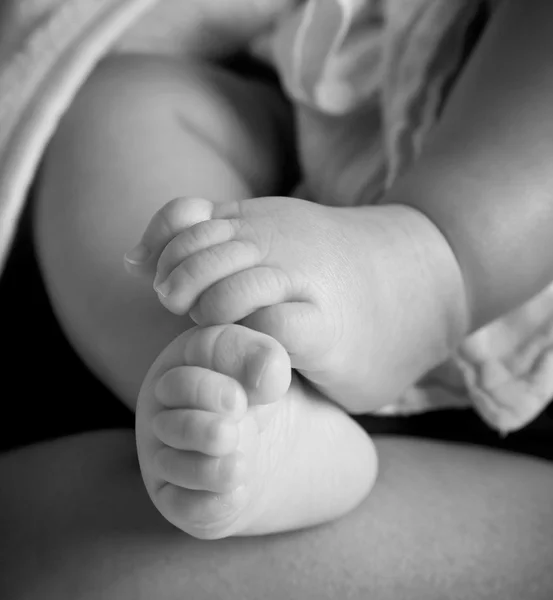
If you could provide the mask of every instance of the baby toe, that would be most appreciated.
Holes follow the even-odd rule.
[[[283,347],[274,339],[261,333],[236,325],[221,325],[196,330],[186,341],[183,351],[185,362],[190,365],[198,365],[224,374],[238,381],[247,393],[249,404],[266,404],[279,400],[288,389],[291,381],[291,371],[289,358]]]
[[[187,489],[208,491],[216,493],[228,493],[244,484],[247,478],[247,465],[244,456],[238,452],[219,458],[210,457],[194,452],[180,451],[165,446],[158,450],[154,457],[154,463],[157,476],[165,482]]]
[[[156,261],[167,244],[179,233],[185,229],[203,221],[210,220],[214,205],[208,200],[197,198],[176,198],[163,206],[152,218],[145,231],[139,244],[125,255],[125,264],[129,272],[139,274],[153,270]]]
[[[289,300],[293,289],[293,285],[289,277],[283,270],[272,267],[259,266],[243,270],[219,281],[206,290],[189,312],[190,318],[199,325],[203,326],[238,322],[262,307],[275,305]]]
[[[223,243],[214,245],[199,251],[180,262],[169,274],[163,282],[156,281],[155,289],[162,304],[169,310],[175,314],[186,314],[206,290],[217,282],[238,272],[256,265],[260,259],[260,251],[253,242],[234,239]]]
[[[168,446],[176,450],[187,450],[205,454],[215,457],[223,456],[234,452],[238,445],[239,432],[237,423],[231,419],[210,412],[184,409],[164,410],[155,416],[152,422],[153,432],[159,440]]]
[[[249,500],[249,495],[245,486],[241,486],[229,493],[221,494],[215,494],[210,492],[190,490],[167,483],[165,483],[154,493],[154,500],[158,508],[168,521],[189,534],[201,539],[216,539],[226,536],[242,510],[247,504]]]
[[[245,326],[264,333],[274,338],[285,348],[289,355],[294,368],[305,368],[315,362],[320,362],[321,357],[326,354],[341,333],[328,326],[321,311],[313,303],[300,301],[302,302],[286,302],[281,304],[260,309],[242,321]]]
[[[176,267],[184,260],[202,250],[229,241],[234,237],[235,229],[233,220],[226,220],[216,219],[203,221],[192,226],[179,233],[169,241],[163,250],[158,260],[156,278],[154,282],[154,288],[165,280]]]
[[[246,413],[248,401],[243,387],[237,380],[224,374],[199,366],[182,366],[170,369],[161,376],[155,385],[154,393],[158,401],[167,408],[187,408],[225,415],[238,419]]]

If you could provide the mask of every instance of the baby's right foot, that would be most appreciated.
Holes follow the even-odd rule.
[[[459,267],[444,237],[424,215],[407,206],[368,206],[336,208],[290,198],[261,198],[217,204],[205,200],[180,198],[167,204],[153,218],[144,235],[141,248],[150,248],[150,260],[135,269],[149,274],[157,266],[155,288],[163,305],[176,314],[188,314],[200,326],[238,322],[276,338],[289,353],[293,366],[324,393],[351,412],[368,412],[393,401],[420,376],[446,358],[464,331],[463,312],[464,292]]]
[[[236,535],[268,533],[312,525],[344,514],[362,500],[372,485],[376,472],[376,460],[373,446],[368,437],[344,412],[294,381],[289,390],[291,371],[288,355],[278,342],[265,335],[237,325],[223,325],[187,331],[170,344],[150,369],[139,395],[136,430],[139,460],[146,487],[156,507],[175,526],[196,537],[208,539]]]

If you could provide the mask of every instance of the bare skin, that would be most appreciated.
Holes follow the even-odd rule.
[[[218,538],[233,535],[264,534],[310,526],[336,518],[352,510],[368,494],[376,475],[376,453],[365,432],[341,410],[295,378],[291,381],[290,363],[286,352],[273,338],[237,325],[224,325],[204,328],[194,328],[179,337],[163,351],[150,370],[142,387],[137,406],[137,436],[138,452],[145,484],[154,503],[166,518],[184,531],[201,538]]]
[[[264,533],[308,525],[338,517],[356,506],[372,488],[376,474],[376,458],[371,439],[344,411],[291,376],[289,360],[280,343],[244,328],[231,328],[233,343],[202,347],[203,340],[185,335],[169,345],[178,335],[196,325],[187,317],[173,315],[159,304],[150,282],[133,279],[124,272],[123,255],[152,214],[179,189],[210,196],[218,203],[255,195],[257,189],[279,189],[282,144],[288,138],[280,132],[288,120],[276,94],[266,86],[243,81],[214,67],[181,66],[164,59],[129,57],[107,61],[90,80],[64,120],[47,156],[37,207],[37,240],[50,292],[69,335],[90,365],[133,409],[144,377],[137,409],[137,441],[145,482],[155,504],[164,515],[188,533],[211,538],[235,534]],[[178,367],[189,373],[199,366],[205,371],[207,389],[216,397],[232,384],[246,399],[230,416],[206,410],[212,400],[183,385],[169,401],[177,411],[188,410],[179,436],[168,430],[170,418],[160,422],[160,400],[151,384]],[[212,494],[233,493],[227,520],[208,507],[198,523],[194,499],[175,506],[173,489],[181,499],[187,490]],[[268,344],[267,382],[255,395],[242,376],[249,360]],[[201,418],[206,435],[192,435]],[[216,420],[221,424],[216,434],[206,420]],[[196,479],[189,476],[201,462],[203,470]],[[286,443],[293,441],[297,453],[293,455]],[[245,496],[236,496],[239,486],[245,486]],[[261,413],[265,431],[259,431]],[[329,489],[331,480],[341,483]],[[221,477],[212,475],[220,467]]]
[[[181,198],[168,203],[151,220],[138,247],[127,255],[127,270],[148,277],[155,273],[154,286],[162,305],[175,314],[188,315],[200,326],[238,322],[277,339],[291,356],[292,365],[324,394],[351,412],[367,413],[393,401],[422,374],[446,357],[463,324],[453,319],[459,298],[463,297],[462,280],[454,258],[443,237],[423,215],[408,207],[394,206],[329,207],[293,198],[269,197],[214,204],[207,200]],[[428,352],[420,343],[420,338],[431,337],[438,332]]]
[[[138,78],[131,74],[136,64],[105,69],[83,92],[62,125],[47,162],[38,215],[38,237],[49,285],[61,318],[73,339],[93,368],[131,405],[140,381],[154,358],[176,335],[192,326],[189,320],[173,319],[156,304],[148,285],[119,283],[121,248],[127,249],[147,217],[157,210],[166,198],[180,195],[183,189],[191,196],[212,197],[216,203],[255,195],[256,188],[265,191],[278,187],[276,173],[282,163],[269,149],[276,136],[278,113],[272,100],[269,115],[260,107],[258,115],[246,102],[249,125],[235,131],[225,139],[244,142],[236,161],[228,161],[217,144],[209,144],[209,137],[196,135],[197,118],[207,124],[205,109],[217,108],[209,117],[216,116],[216,135],[229,132],[233,122],[220,117],[237,116],[235,100],[244,101],[248,87],[237,86],[220,74],[183,75],[173,66],[162,65],[155,73],[140,62]],[[362,463],[356,466],[364,480],[361,494],[352,503],[357,503],[370,487],[375,472]],[[263,156],[261,175],[247,172],[248,156],[259,159],[259,152]],[[257,524],[248,532],[276,530],[303,524],[292,521],[292,525]],[[159,95],[172,98],[169,111],[159,111]],[[352,506],[350,497],[333,515],[337,516]],[[346,449],[354,437],[344,430],[342,436]],[[155,458],[151,452],[143,466],[145,474]],[[270,98],[266,90],[253,86],[264,99]],[[219,167],[217,178],[210,177],[214,163]],[[122,168],[121,159],[129,156],[133,159]],[[139,444],[145,444],[146,434],[141,430]],[[214,377],[225,374],[217,370],[209,369]],[[151,166],[154,162],[159,168],[152,177]],[[364,437],[367,457],[371,443]],[[75,211],[68,207],[79,196]],[[229,534],[224,528],[213,537]],[[166,470],[163,481],[168,484],[170,475]],[[308,404],[304,393],[298,403]],[[198,114],[198,97],[204,102]],[[158,439],[168,434],[160,428]],[[116,79],[124,73],[123,86]],[[185,401],[179,408],[191,409]],[[194,366],[183,361],[181,368]],[[148,424],[154,429],[154,418]],[[356,428],[349,420],[351,431]],[[224,493],[209,489],[209,493]]]
[[[325,600],[347,597],[356,600],[396,600],[405,596],[413,600],[465,599],[547,600],[553,596],[551,569],[553,558],[553,467],[544,461],[473,447],[398,438],[376,438],[382,467],[378,486],[356,511],[331,524],[290,534],[204,542],[185,535],[160,515],[148,498],[137,463],[134,437],[132,431],[109,431],[84,434],[37,445],[0,456],[0,477],[4,485],[0,500],[0,595],[11,600],[180,600],[278,600],[282,598]]]
[[[353,513],[332,525],[284,536],[202,543],[171,527],[147,498],[136,460],[135,441],[131,432],[99,432],[20,450],[0,459],[4,492],[0,497],[0,522],[3,544],[0,592],[12,599],[117,598],[211,598],[334,598],[347,595],[353,598],[395,599],[407,594],[414,600],[440,598],[522,598],[545,600],[552,596],[551,468],[543,462],[472,448],[395,439],[378,441],[382,475],[372,495]],[[166,199],[180,195],[185,182],[189,194],[206,197],[217,194],[210,180],[193,168],[186,169],[167,148],[176,127],[174,121],[141,122],[140,113],[158,114],[147,84],[134,90],[144,101],[139,112],[119,98],[118,107],[109,102],[93,117],[86,109],[88,93],[101,94],[121,77],[120,64],[110,74],[98,72],[69,112],[50,149],[37,214],[37,235],[43,268],[56,311],[83,359],[122,400],[133,408],[142,379],[157,354],[187,326],[161,308],[148,283],[121,278],[121,258]],[[152,147],[168,168],[149,189],[139,177],[122,181],[108,167],[102,180],[90,181],[90,171],[110,166],[125,147],[94,145],[128,118],[151,143],[135,166],[135,176],[149,160]],[[199,80],[191,76],[184,95],[181,84],[164,89],[185,101]],[[211,77],[201,83],[209,98],[219,97]],[[283,193],[273,181],[263,192],[253,190],[253,195]],[[275,132],[257,126],[257,133],[267,142]],[[247,196],[234,179],[228,178],[239,199]],[[133,210],[120,211],[120,199],[128,200]],[[272,144],[255,145],[253,156]],[[192,148],[184,143],[179,150],[186,154]],[[255,120],[260,114],[250,110],[249,118]]]
[[[215,203],[200,199],[178,199],[164,206],[152,219],[139,247],[126,256],[128,271],[151,277],[157,264],[155,286],[163,305],[177,315],[190,315],[200,328],[171,345],[154,365],[142,389],[137,409],[137,440],[145,482],[154,503],[169,520],[187,532],[202,537],[274,532],[323,522],[350,510],[371,489],[376,471],[376,457],[368,439],[354,428],[352,420],[294,377],[290,390],[290,363],[323,393],[351,410],[366,412],[386,402],[423,367],[416,361],[404,360],[405,372],[389,378],[389,369],[398,362],[393,347],[411,347],[407,340],[393,337],[405,330],[396,323],[405,310],[405,297],[410,297],[409,309],[415,311],[414,289],[425,289],[419,297],[425,313],[435,316],[440,307],[431,300],[442,296],[429,292],[439,259],[423,267],[412,240],[422,239],[428,244],[428,236],[407,235],[401,209],[341,209],[329,208],[290,198],[264,198],[247,201]],[[228,397],[230,388],[239,390],[240,404],[230,413],[214,405],[214,399]],[[150,390],[161,377],[162,382],[170,378],[173,398],[161,400],[157,386]],[[425,233],[413,210],[405,209],[409,218]],[[167,363],[180,367],[178,379],[172,369],[165,373]],[[238,321],[253,330],[226,325]],[[425,332],[409,329],[413,338]]]
[[[9,551],[4,551],[1,590],[13,600],[96,598],[182,598],[187,591],[192,599],[213,598],[334,598],[343,592],[354,598],[394,599],[407,592],[413,600],[449,597],[548,599],[553,592],[549,566],[552,559],[550,466],[542,462],[474,448],[394,439],[377,440],[381,463],[379,484],[359,509],[334,524],[285,536],[210,541],[208,546],[172,527],[148,499],[136,459],[135,441],[131,432],[95,433],[33,447],[2,457],[0,467],[6,492],[0,497],[2,540],[9,540]],[[73,107],[50,149],[50,175],[44,171],[44,187],[37,208],[37,233],[43,268],[54,305],[66,331],[88,364],[131,408],[148,367],[184,324],[160,306],[148,283],[122,276],[121,258],[155,210],[152,191],[139,185],[131,190],[132,209],[123,219],[118,205],[130,182],[111,190],[103,185],[117,183],[114,173],[89,188],[83,185],[89,172],[75,163],[76,156],[90,161],[113,161],[113,143],[99,154],[89,145],[133,113],[126,107],[113,117],[102,111],[93,118],[85,118],[86,91],[98,92],[121,81],[121,70],[128,73],[129,63],[98,72]],[[208,192],[205,178],[191,186],[191,194],[205,196]],[[172,127],[162,137],[156,152],[164,152]],[[108,251],[101,261],[94,251],[98,245]],[[140,89],[147,108],[149,86]],[[183,173],[180,161],[168,173]],[[175,153],[170,152],[164,163],[170,166]],[[56,159],[64,175],[56,176]],[[190,181],[197,171],[188,170]]]

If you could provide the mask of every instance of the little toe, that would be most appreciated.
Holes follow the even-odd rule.
[[[163,410],[155,416],[152,422],[153,432],[159,440],[168,446],[176,450],[194,451],[216,457],[220,457],[236,451],[238,444],[239,432],[237,423],[231,419],[211,412],[185,409],[177,409],[173,410]]]
[[[216,493],[228,493],[244,484],[247,479],[247,465],[244,456],[238,452],[221,457],[210,457],[196,452],[180,451],[164,446],[158,450],[154,456],[154,463],[157,476],[161,480],[186,489],[210,491]]]
[[[241,486],[229,493],[221,494],[216,494],[209,492],[192,490],[165,483],[154,494],[156,505],[165,518],[174,525],[189,534],[201,539],[215,539],[223,537],[229,534],[233,527],[233,523],[240,517],[242,511],[249,501],[249,495],[245,486]]]

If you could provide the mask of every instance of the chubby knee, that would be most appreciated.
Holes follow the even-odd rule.
[[[256,195],[269,194],[266,188],[280,188],[296,176],[294,161],[290,160],[294,153],[293,117],[279,90],[272,84],[244,78],[214,63],[189,61],[184,63],[167,57],[142,55],[120,55],[106,57],[97,67],[77,97],[65,118],[65,123],[81,128],[92,122],[96,129],[98,119],[107,121],[110,131],[117,131],[131,123],[135,129],[140,122],[154,122],[158,128],[168,127],[187,136],[199,136],[229,162],[248,182]]]
[[[249,195],[261,186],[267,194],[284,173],[275,157],[283,148],[275,141],[280,134],[269,102],[261,102],[259,95],[270,93],[214,66],[185,65],[164,57],[128,55],[106,57],[86,82],[63,117],[47,151],[36,195],[35,238],[41,265],[57,314],[81,356],[112,389],[134,400],[140,382],[156,356],[185,326],[161,307],[152,290],[152,282],[128,278],[123,265],[123,254],[133,247],[153,214],[171,198],[187,195],[225,200]]]

